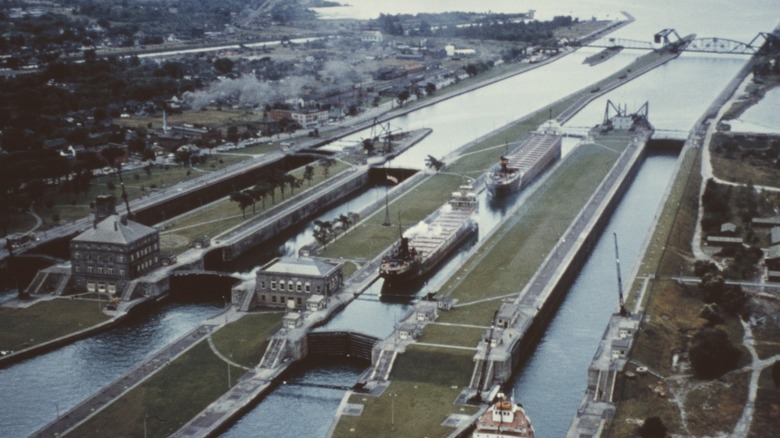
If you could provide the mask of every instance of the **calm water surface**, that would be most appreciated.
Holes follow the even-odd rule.
[[[656,156],[649,158],[594,253],[533,356],[518,375],[515,384],[517,396],[527,407],[540,437],[557,437],[565,433],[585,388],[587,368],[609,316],[616,306],[616,290],[611,231],[619,233],[624,274],[630,271],[673,167],[674,157]],[[162,310],[121,330],[114,330],[0,371],[0,422],[5,426],[2,436],[26,436],[90,394],[218,310],[220,303],[208,304],[166,304]],[[535,9],[539,19],[565,14],[611,19],[626,9],[637,21],[610,36],[648,41],[658,30],[673,27],[682,35],[689,33],[748,41],[760,31],[771,31],[780,16],[780,3],[775,0],[655,2],[597,0],[592,2],[562,1],[442,0],[379,2],[372,0],[349,0],[351,8],[327,8],[322,14],[374,17],[381,11],[388,13],[463,10],[518,12]],[[393,126],[405,129],[429,127],[435,131],[421,143],[392,162],[394,166],[422,168],[427,154],[439,157],[474,139],[624,68],[642,52],[625,51],[599,66],[587,67],[581,61],[598,50],[586,48],[544,67],[394,120]],[[569,123],[574,126],[591,126],[601,121],[605,98],[628,105],[630,110],[649,100],[651,121],[659,130],[686,132],[742,65],[746,59],[687,54],[594,102]],[[225,435],[232,436],[256,435],[259,429],[277,436],[324,436],[344,391],[311,386],[319,381],[350,387],[365,364],[305,368],[269,396]],[[330,323],[332,328],[348,328],[380,334],[388,333],[407,307],[381,300],[380,282]],[[308,229],[283,246],[281,253],[295,252],[307,239]],[[481,209],[480,229],[488,230],[501,215]],[[289,422],[290,406],[306,414],[301,421]],[[443,268],[443,273],[458,264],[457,257]],[[351,138],[356,142],[368,134],[359,132]],[[337,215],[345,212],[343,207],[335,209]]]

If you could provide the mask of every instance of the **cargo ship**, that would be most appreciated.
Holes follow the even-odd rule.
[[[521,406],[506,398],[503,394],[499,394],[497,401],[488,408],[477,420],[475,429],[471,438],[511,438],[515,437],[530,438],[534,438],[535,433],[532,425],[522,406]]]
[[[562,137],[560,130],[553,121],[549,121],[543,129],[532,132],[524,142],[509,154],[501,156],[500,161],[489,170],[485,180],[486,186],[492,196],[504,196],[520,190],[532,181],[540,173],[553,162],[560,158]]]
[[[420,280],[478,230],[478,225],[473,216],[478,208],[478,201],[471,185],[462,185],[457,192],[452,193],[450,201],[419,224],[400,236],[399,240],[390,251],[387,257],[383,259],[380,268],[380,276],[385,279],[386,284],[412,283]]]

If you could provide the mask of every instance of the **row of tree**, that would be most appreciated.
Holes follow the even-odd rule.
[[[275,205],[275,197],[276,191],[278,188],[284,200],[286,188],[289,187],[292,196],[294,194],[294,190],[302,186],[304,180],[309,186],[314,176],[314,167],[311,165],[306,165],[301,179],[296,178],[295,176],[278,170],[274,170],[265,175],[253,186],[243,190],[235,191],[230,194],[230,199],[238,204],[238,206],[242,212],[242,216],[246,217],[246,211],[251,205],[253,215],[256,211],[256,204],[259,200],[265,210],[265,199],[270,195],[271,201]],[[318,162],[323,169],[323,173],[325,177],[329,176],[329,168],[336,162],[331,158],[324,158]]]

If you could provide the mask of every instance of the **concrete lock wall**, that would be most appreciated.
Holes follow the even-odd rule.
[[[368,185],[368,172],[361,172],[346,180],[314,199],[280,217],[269,220],[266,224],[244,238],[223,248],[223,261],[233,260],[245,252],[294,226],[315,216],[318,212],[338,204],[344,199]]]
[[[524,335],[515,339],[509,348],[510,354],[509,360],[494,363],[494,382],[499,383],[509,381],[520,363],[528,356],[544,332],[580,271],[604,230],[617,206],[644,162],[647,152],[647,141],[641,148],[636,158],[631,164],[624,178],[619,181],[614,195],[607,199],[604,208],[580,246],[576,250],[571,260],[553,286],[548,299],[541,305]]]

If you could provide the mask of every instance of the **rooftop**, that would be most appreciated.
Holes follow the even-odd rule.
[[[90,242],[103,243],[126,244],[132,243],[157,233],[157,230],[142,224],[128,220],[124,221],[116,213],[107,217],[98,223],[92,228],[85,231],[73,239],[74,242]]]
[[[261,269],[263,272],[274,273],[280,273],[295,274],[311,276],[324,276],[328,274],[338,267],[338,264],[324,261],[319,259],[305,258],[282,257],[273,260]]]

